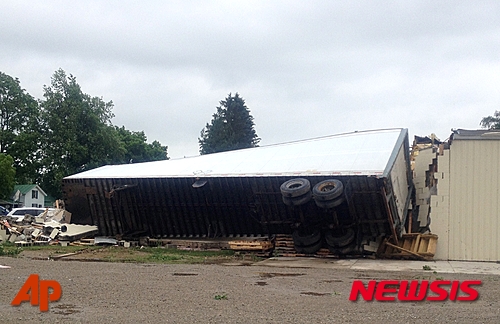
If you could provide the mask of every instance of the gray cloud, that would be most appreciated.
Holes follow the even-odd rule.
[[[451,127],[478,128],[480,119],[500,108],[500,39],[500,3],[489,1],[473,3],[465,1],[209,1],[4,1],[0,15],[0,52],[3,72],[19,78],[23,87],[36,97],[41,98],[44,84],[49,84],[51,74],[60,67],[75,76],[85,92],[115,102],[115,124],[134,130],[144,130],[150,140],[158,140],[169,147],[170,156],[177,157],[197,154],[199,132],[210,119],[219,101],[229,93],[240,92],[255,119],[257,133],[262,139],[261,145],[356,130],[393,127],[408,127],[411,134],[425,135],[434,132],[441,138],[448,137]]]

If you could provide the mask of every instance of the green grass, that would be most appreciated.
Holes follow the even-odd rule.
[[[204,263],[209,263],[217,260],[232,259],[234,255],[234,251],[227,250],[215,251],[195,251],[171,249],[159,248],[146,248],[141,250],[147,253],[146,262],[163,263],[183,263],[187,264]]]
[[[225,293],[221,294],[216,294],[214,297],[215,300],[227,300],[228,298],[227,294]]]
[[[148,247],[144,248],[110,248],[105,259],[106,261],[115,262],[151,263],[184,264],[214,263],[226,261],[234,258],[234,252],[226,250],[216,251],[198,251],[182,250],[154,247]]]
[[[22,252],[22,248],[20,248],[16,247],[13,243],[7,242],[2,242],[4,243],[0,244],[0,256],[16,256],[20,253]]]
[[[31,251],[39,251],[49,257],[68,253],[72,253],[82,251],[77,257],[89,260],[98,260],[110,262],[152,263],[186,264],[209,263],[219,263],[234,260],[240,257],[230,250],[212,251],[197,251],[183,250],[155,247],[132,248],[116,247],[88,246],[69,246],[63,247],[58,245],[50,246],[46,245],[42,246],[34,246],[18,247],[8,242],[0,245],[0,256],[9,256],[14,257],[18,256],[21,252],[26,251],[25,256],[29,257]]]
[[[22,248],[23,250],[32,251],[49,251],[54,253],[55,254],[71,253],[83,250],[98,250],[103,248],[99,246],[68,246],[64,247],[59,245],[34,245],[32,246],[26,246]]]

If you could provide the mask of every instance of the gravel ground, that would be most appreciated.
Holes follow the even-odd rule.
[[[471,323],[500,323],[500,275],[432,274],[425,272],[396,272],[358,271],[339,269],[298,269],[257,266],[219,265],[179,265],[33,260],[22,258],[0,257],[0,265],[9,265],[10,269],[0,269],[0,323],[373,323]],[[367,302],[363,300],[352,302],[348,300],[353,280],[385,280],[424,279],[430,276],[438,276],[448,280],[482,280],[483,284],[478,289],[481,297],[475,302],[376,302]],[[49,311],[44,314],[27,302],[15,308],[9,304],[31,273],[38,273],[41,279],[56,279],[62,286],[63,294],[60,301],[51,303]]]

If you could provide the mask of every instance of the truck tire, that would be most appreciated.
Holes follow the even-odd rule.
[[[344,247],[348,245],[353,242],[355,237],[355,233],[353,229],[351,228],[347,228],[342,235],[335,235],[330,231],[325,234],[325,239],[327,243],[328,246],[334,248],[339,248]]]
[[[304,204],[310,201],[312,197],[312,194],[309,190],[308,192],[301,196],[295,197],[287,197],[283,196],[282,199],[284,204],[288,206],[299,206]]]
[[[313,193],[315,201],[326,201],[333,200],[338,197],[343,193],[343,186],[342,182],[336,179],[325,180],[320,182],[313,187]]]
[[[309,191],[310,191],[310,184],[309,180],[302,178],[296,178],[287,181],[283,183],[280,187],[281,194],[285,197],[296,197],[301,196],[305,194]]]
[[[300,246],[294,245],[296,252],[306,254],[313,254],[317,252],[323,246],[323,242],[324,241],[320,240],[316,243],[308,246]]]
[[[317,229],[314,229],[308,233],[300,230],[295,230],[292,234],[293,241],[295,246],[310,246],[315,244],[321,241],[321,234],[320,230],[316,228]]]
[[[344,196],[340,196],[333,200],[323,201],[315,200],[316,205],[321,208],[325,209],[329,209],[337,207],[345,201],[345,197]]]

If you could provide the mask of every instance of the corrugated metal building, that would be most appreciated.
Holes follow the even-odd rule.
[[[210,237],[291,233],[291,224],[316,218],[334,222],[332,212],[319,208],[311,202],[297,208],[288,207],[283,203],[279,185],[288,180],[299,177],[308,179],[313,186],[323,180],[334,178],[344,183],[346,202],[336,209],[337,222],[353,222],[358,232],[359,240],[367,236],[371,238],[400,233],[406,218],[410,202],[410,192],[412,187],[409,157],[408,130],[399,128],[382,130],[347,133],[308,140],[173,160],[123,165],[106,166],[67,177],[63,181],[63,191],[67,209],[73,214],[72,221],[77,223],[98,225],[100,234],[107,235],[134,233],[156,237]]]
[[[438,156],[438,172],[434,173],[437,180],[437,195],[431,197],[431,226],[432,232],[440,236],[435,258],[446,260],[495,261],[500,261],[500,131],[480,130],[459,130],[454,131],[450,140],[450,150],[444,150],[443,155]]]

